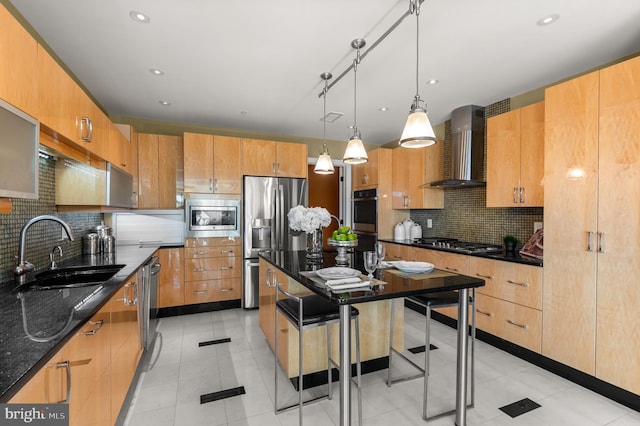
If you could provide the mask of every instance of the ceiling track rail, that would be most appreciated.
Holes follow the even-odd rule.
[[[360,60],[364,59],[368,54],[372,51],[390,34],[403,22],[405,18],[414,13],[409,9],[393,24],[366,50],[360,55]],[[318,97],[322,97],[326,93],[345,76],[355,68],[353,63],[349,66],[333,80],[330,84],[323,88],[323,91],[318,94]],[[420,5],[426,0],[418,0]]]

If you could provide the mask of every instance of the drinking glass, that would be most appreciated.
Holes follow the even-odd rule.
[[[384,244],[379,242],[375,243],[375,251],[378,261],[378,268],[382,267],[382,263],[384,259],[386,252],[386,248]]]
[[[364,265],[365,269],[368,273],[368,277],[371,281],[373,278],[373,272],[376,270],[378,261],[377,256],[375,251],[365,251],[363,255],[364,257]]]

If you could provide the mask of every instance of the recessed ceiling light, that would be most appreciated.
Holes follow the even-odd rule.
[[[159,103],[164,106],[168,106],[171,105],[171,102],[167,100],[160,100]]]
[[[247,111],[242,111],[239,113],[243,116],[246,116],[247,115]]]
[[[559,19],[559,15],[557,14],[552,14],[544,17],[538,20],[537,23],[538,26],[544,26],[549,25],[555,22]]]
[[[378,111],[384,112],[388,111],[388,108],[386,107],[382,107],[378,109],[380,110]]]
[[[130,17],[135,21],[141,23],[149,23],[150,21],[150,17],[141,12],[135,11],[130,11]]]
[[[164,72],[161,70],[153,68],[150,68],[149,71],[152,74],[158,76],[164,75]]]
[[[428,80],[426,84],[429,85],[434,85],[438,83],[440,81],[436,79],[431,79],[429,80]]]

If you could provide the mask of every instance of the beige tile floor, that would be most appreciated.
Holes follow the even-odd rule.
[[[229,310],[160,319],[159,328],[163,344],[151,368],[141,375],[125,422],[126,426],[156,426],[240,425],[273,426],[298,424],[298,411],[294,410],[277,415],[273,414],[274,359],[258,325],[258,310],[233,309]],[[478,340],[476,344],[476,406],[468,411],[467,425],[572,426],[617,426],[640,425],[639,413]],[[422,379],[395,384],[390,388],[385,385],[387,369],[363,375],[363,425],[424,425],[421,415]],[[429,393],[430,413],[451,409],[454,405],[456,331],[435,321],[432,325],[432,342],[439,348],[431,352],[432,368]],[[338,389],[335,383],[334,398],[309,405],[304,408],[304,425],[327,426],[338,424],[339,410]],[[423,335],[424,316],[407,309],[406,314],[406,347],[419,346]],[[498,408],[528,397],[542,406],[512,419]],[[200,395],[231,388],[244,385],[246,394],[200,405]],[[199,347],[198,342],[231,337],[231,343]],[[296,393],[283,379],[279,387],[294,402]],[[453,415],[428,422],[434,426],[454,424]],[[358,424],[354,388],[353,423]],[[401,361],[393,361],[400,371],[405,367]],[[421,361],[424,355],[416,355]]]

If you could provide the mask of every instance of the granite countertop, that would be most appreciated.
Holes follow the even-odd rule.
[[[509,262],[542,267],[543,265],[543,260],[527,256],[521,255],[517,252],[508,253],[503,251],[495,253],[462,253],[435,246],[433,247],[426,247],[423,245],[414,244],[412,240],[379,239],[379,241],[383,242],[406,245],[422,249],[442,251],[459,254],[485,258],[499,260]]]
[[[76,288],[19,292],[15,290],[16,284],[12,281],[0,284],[0,402],[6,402],[86,323],[155,252],[160,247],[118,246],[115,253],[110,255],[84,256],[60,262],[59,267],[73,266],[121,264],[125,265],[115,276],[100,285]]]
[[[427,293],[435,293],[484,286],[484,280],[477,278],[435,269],[432,273],[422,274],[404,274],[394,270],[377,270],[375,277],[380,280],[379,284],[365,290],[352,290],[341,293],[333,293],[320,283],[311,271],[329,267],[335,266],[335,256],[331,253],[323,253],[323,263],[313,264],[306,263],[306,251],[266,251],[260,253],[259,256],[272,264],[289,276],[316,293],[337,304],[348,304],[361,303]]]

